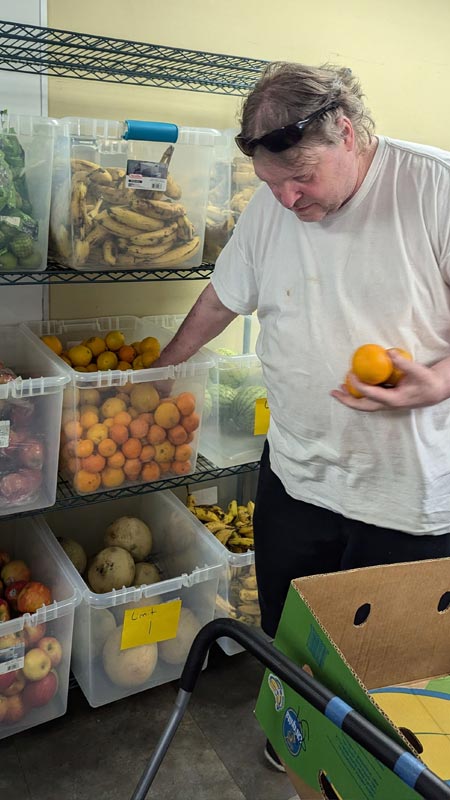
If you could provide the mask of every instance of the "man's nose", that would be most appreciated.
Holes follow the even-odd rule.
[[[298,189],[299,188],[289,184],[285,184],[277,190],[277,198],[284,207],[288,209],[292,208],[295,203],[302,197],[302,192]]]

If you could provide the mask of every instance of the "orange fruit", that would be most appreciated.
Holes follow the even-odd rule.
[[[125,443],[129,437],[128,429],[125,425],[121,424],[114,423],[108,430],[108,436],[116,443],[121,445]]]
[[[142,364],[144,368],[148,368],[155,362],[158,357],[152,350],[145,350],[140,357],[142,361]]]
[[[196,404],[196,400],[194,395],[189,392],[183,392],[177,397],[175,401],[178,408],[183,416],[187,416],[194,412]]]
[[[122,446],[122,452],[127,459],[138,459],[142,450],[142,445],[139,439],[133,438],[129,438]]]
[[[162,403],[155,409],[154,415],[155,423],[160,426],[166,429],[170,429],[177,425],[180,419],[180,412],[177,406],[173,403]]]
[[[97,491],[100,486],[101,480],[100,475],[97,473],[88,472],[82,469],[75,474],[74,481],[74,488],[80,493],[88,493]]]
[[[98,370],[96,363],[91,362],[86,368],[86,371],[89,372],[97,372]]]
[[[387,380],[387,383],[395,387],[404,375],[403,371],[399,369],[394,367]],[[407,351],[401,348],[398,347],[394,348],[390,348],[387,350],[388,354],[391,350],[396,350],[400,356],[410,361],[413,361],[412,355]]]
[[[141,342],[132,342],[130,346],[134,349],[137,355],[140,355],[142,351],[141,350]]]
[[[69,357],[65,355],[61,355],[62,360],[63,360],[67,365],[72,366],[72,362],[70,361]]]
[[[185,443],[188,435],[186,429],[181,425],[176,425],[168,431],[168,438],[171,443],[177,445],[181,445]]]
[[[126,405],[124,401],[116,398],[117,397],[110,397],[102,404],[101,409],[104,418],[113,417],[118,413],[126,410]]]
[[[161,474],[161,470],[159,465],[153,461],[152,462],[143,464],[141,475],[142,479],[146,482],[150,482],[156,480],[158,480]]]
[[[139,415],[139,413],[136,409],[131,406],[128,408],[128,412],[132,420],[136,419]]]
[[[96,358],[107,349],[106,345],[104,340],[98,336],[93,336],[88,339],[84,340],[83,345],[87,346],[91,351],[94,357]]]
[[[98,406],[101,402],[101,394],[97,389],[93,388],[91,389],[83,389],[80,393],[80,401],[81,405],[93,405]]]
[[[376,344],[364,344],[355,351],[352,358],[351,367],[351,371],[358,377],[360,381],[373,385],[384,383],[388,378],[392,372],[393,368],[392,362],[386,349]]]
[[[106,458],[112,456],[117,450],[117,445],[111,438],[106,438],[101,441],[98,445],[98,453]]]
[[[83,345],[77,345],[70,348],[68,352],[68,356],[74,367],[80,367],[78,366],[86,367],[92,360],[92,351],[87,347]]]
[[[122,332],[118,331],[110,331],[105,338],[105,342],[107,347],[110,351],[119,351],[121,347],[125,344],[125,338]]]
[[[64,409],[62,412],[62,425],[64,426],[66,423],[80,420],[80,413],[78,410],[68,409]]]
[[[158,425],[152,424],[150,427],[147,437],[150,444],[154,445],[161,444],[166,438],[166,433],[165,429]]]
[[[75,442],[75,455],[80,458],[86,458],[90,456],[93,452],[94,448],[94,444],[92,440],[86,439],[82,439]]]
[[[142,354],[147,351],[151,352],[154,356],[154,360],[159,357],[160,353],[160,343],[156,337],[148,336],[143,339],[140,344],[140,353]]]
[[[141,472],[142,466],[143,466],[141,462],[137,457],[132,459],[127,459],[123,467],[123,471],[129,480],[136,480],[139,476]]]
[[[108,370],[112,370],[116,369],[118,364],[118,360],[117,356],[114,352],[106,351],[100,354],[97,359],[97,367],[99,371]]]
[[[148,433],[149,429],[149,425],[147,421],[138,416],[136,419],[131,420],[129,427],[130,432],[131,436],[140,439],[146,437]]]
[[[85,458],[82,459],[82,468],[88,472],[99,473],[105,468],[106,462],[105,458],[101,455],[97,454],[93,454]]]
[[[56,355],[61,356],[63,352],[63,346],[60,340],[57,336],[53,335],[44,335],[40,337],[44,344],[46,344]],[[66,360],[67,356],[63,359]]]
[[[171,471],[178,475],[189,474],[192,470],[192,466],[190,460],[180,461],[174,460],[171,465]]]
[[[132,418],[130,414],[126,411],[121,411],[114,416],[114,424],[120,424],[122,425],[129,426],[132,420]]]
[[[97,423],[90,427],[87,431],[86,435],[88,439],[92,440],[94,444],[98,445],[102,440],[107,438],[109,434],[108,428],[104,424],[100,423]]]
[[[140,459],[142,463],[148,462],[154,459],[155,453],[155,448],[151,445],[143,445],[140,455]]]
[[[195,411],[189,415],[181,417],[181,423],[185,429],[188,433],[192,433],[194,431],[199,427],[200,421],[199,415]]]
[[[168,462],[162,462],[158,464],[162,476],[163,475],[169,473],[172,471],[172,463],[174,463],[170,461]]]
[[[80,390],[76,387],[72,387],[70,386],[64,390],[63,399],[63,408],[68,408],[77,405],[80,401]]]
[[[117,451],[107,459],[107,466],[115,469],[123,467],[125,463],[125,457],[121,451]]]
[[[64,432],[68,439],[77,439],[81,438],[83,430],[81,425],[79,421],[73,420],[68,422],[64,426]]]
[[[360,398],[364,396],[364,395],[357,390],[353,385],[351,382],[350,378],[350,374],[349,371],[346,375],[345,382],[345,386],[350,395],[351,395],[356,398]]]
[[[117,369],[121,371],[125,371],[131,368],[131,364],[125,361],[121,360],[118,362]]]
[[[96,413],[90,410],[85,410],[85,407],[81,414],[80,419],[80,423],[84,429],[87,429],[98,423],[99,421],[98,413]]]
[[[152,412],[158,406],[159,400],[159,395],[155,388],[150,383],[140,383],[133,386],[130,396],[131,400],[131,404],[138,412]]]
[[[142,356],[138,355],[134,360],[133,359],[132,366],[134,370],[139,370],[144,368],[143,359],[142,361]]]
[[[191,458],[192,454],[192,448],[187,444],[178,445],[175,449],[175,461],[182,462],[187,461]]]
[[[107,466],[101,474],[101,482],[105,488],[115,488],[121,486],[124,482],[126,477],[124,472],[122,468],[114,468]]]
[[[175,446],[167,440],[159,444],[154,445],[155,449],[155,461],[160,462],[168,462],[173,460],[175,452]]]
[[[103,420],[103,424],[109,429],[114,423],[114,421],[112,417],[108,417],[110,418],[106,418]]]
[[[129,367],[138,354],[137,353],[133,346],[129,345],[123,345],[118,352],[118,356],[120,361],[127,362]]]

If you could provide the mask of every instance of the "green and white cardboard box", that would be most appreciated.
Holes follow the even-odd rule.
[[[311,672],[317,680],[384,732],[414,754],[446,783],[450,782],[450,563],[449,558],[411,563],[380,566],[307,577],[292,581],[274,644],[295,663]],[[414,776],[404,775],[410,786],[355,742],[331,719],[314,708],[267,669],[256,705],[256,715],[267,736],[292,775],[297,776],[325,797],[340,800],[410,800],[421,796],[414,788]]]

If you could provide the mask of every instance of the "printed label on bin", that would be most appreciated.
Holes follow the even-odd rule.
[[[168,165],[158,162],[152,162],[132,160],[128,160],[126,173],[125,184],[127,188],[160,191],[165,191],[167,186]]]
[[[265,398],[260,398],[256,400],[255,405],[254,426],[253,435],[266,435],[268,430],[270,419],[270,412],[267,399]]]
[[[8,447],[10,439],[10,420],[0,420],[0,448]]]
[[[121,650],[175,638],[177,634],[182,602],[178,599],[155,605],[151,605],[133,609],[125,610],[121,642]]]
[[[2,649],[0,649],[0,675],[15,671],[24,667],[24,663],[25,645],[23,641],[13,645],[13,646]]]

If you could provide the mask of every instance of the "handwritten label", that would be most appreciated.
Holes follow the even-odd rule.
[[[123,650],[144,645],[175,638],[177,634],[182,602],[178,599],[157,605],[152,605],[126,610],[124,614],[124,619],[120,649]]]
[[[255,400],[255,407],[254,426],[253,435],[266,435],[268,430],[270,419],[270,411],[266,397]]]

